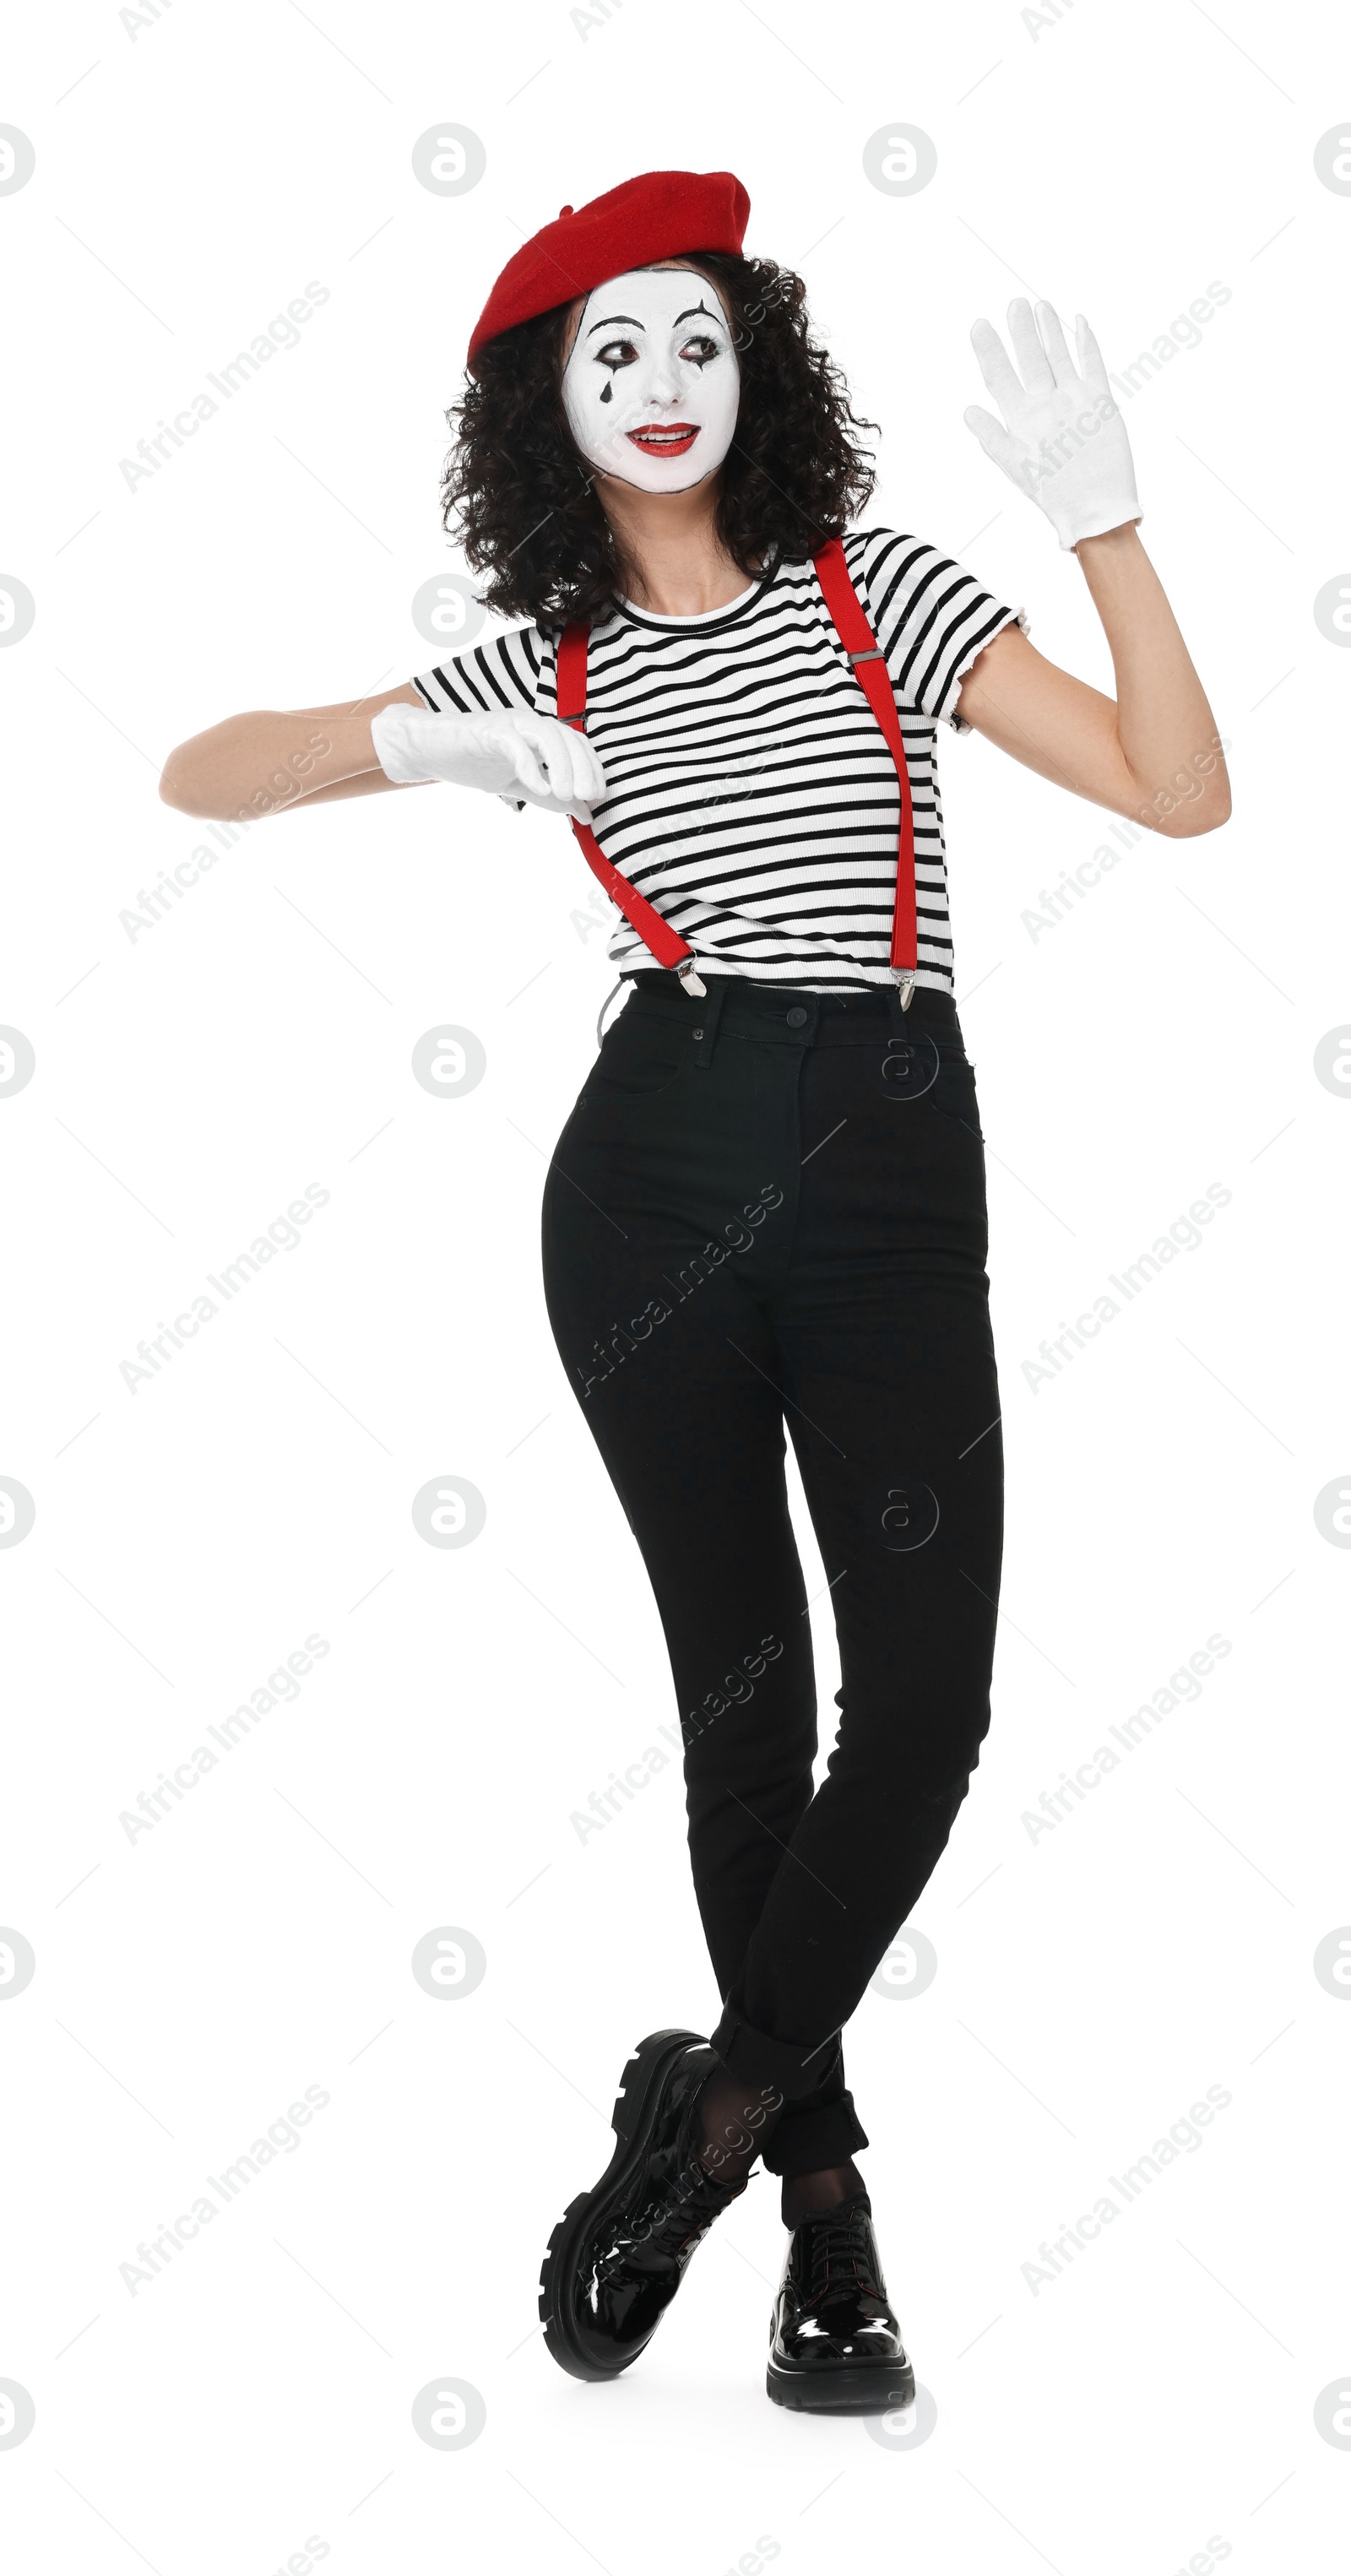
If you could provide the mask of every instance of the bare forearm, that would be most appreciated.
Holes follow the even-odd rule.
[[[234,716],[183,743],[168,756],[159,788],[164,801],[192,815],[230,820],[241,813],[258,818],[309,798],[373,792],[389,786],[371,741],[371,716],[393,696],[411,698],[411,691],[385,692],[354,707],[325,707],[288,712],[260,710]]]
[[[1211,823],[1225,819],[1230,804],[1227,774],[1214,715],[1162,586],[1133,525],[1082,541],[1075,549],[1111,652],[1116,680],[1116,731],[1122,757],[1145,799],[1171,792],[1180,809],[1198,803]]]

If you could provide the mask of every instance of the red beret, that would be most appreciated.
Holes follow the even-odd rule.
[[[630,179],[578,209],[563,207],[557,220],[545,226],[515,252],[496,281],[471,338],[466,362],[473,373],[481,346],[496,335],[595,288],[628,270],[703,249],[739,253],[749,212],[749,194],[733,174],[658,171]]]

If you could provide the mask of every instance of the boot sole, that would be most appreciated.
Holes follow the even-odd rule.
[[[616,2364],[600,2361],[581,2337],[573,2311],[578,2258],[587,2235],[622,2196],[642,2165],[660,2093],[677,2066],[694,2050],[703,2050],[710,2067],[716,2062],[705,2038],[693,2031],[672,2028],[652,2034],[641,2043],[624,2068],[611,2120],[617,2146],[598,2184],[572,2201],[551,2233],[541,2269],[539,2307],[547,2350],[564,2371],[585,2382],[600,2382],[618,2377],[646,2347],[645,2343]]]
[[[913,2368],[908,2364],[888,2367],[877,2363],[798,2373],[780,2371],[771,2363],[767,2369],[766,2392],[772,2401],[790,2410],[827,2414],[885,2413],[912,2403],[916,2394]]]

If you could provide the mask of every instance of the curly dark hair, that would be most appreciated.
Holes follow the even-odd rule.
[[[550,625],[603,617],[623,591],[624,572],[610,525],[567,423],[561,391],[568,305],[561,305],[498,335],[484,346],[462,401],[446,413],[457,434],[441,483],[443,523],[458,541],[472,570],[490,575],[481,595],[492,610]],[[736,564],[752,577],[774,559],[804,561],[859,514],[874,488],[873,466],[854,433],[876,428],[853,413],[843,375],[811,335],[802,279],[770,262],[718,252],[691,252],[687,263],[716,286],[727,309],[741,368],[741,400],[736,433],[722,469],[716,517],[717,534]]]

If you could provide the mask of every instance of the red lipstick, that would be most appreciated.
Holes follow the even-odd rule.
[[[649,455],[678,457],[688,453],[699,433],[697,425],[682,423],[660,424],[642,424],[626,433],[631,442]]]

